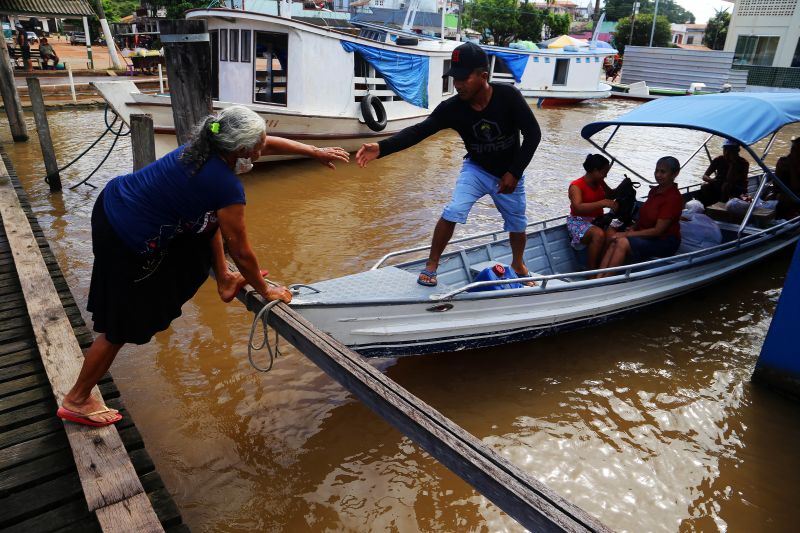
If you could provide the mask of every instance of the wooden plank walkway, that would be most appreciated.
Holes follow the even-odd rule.
[[[64,424],[55,415],[57,404],[36,340],[4,224],[0,219],[0,531],[101,531],[96,512],[90,512]],[[107,404],[122,411],[124,418],[116,427],[138,478],[163,529],[170,532],[182,532],[188,530],[145,449],[144,443],[123,403],[111,377],[107,374],[98,386]],[[2,158],[77,341],[83,349],[89,346],[92,339],[56,260],[31,210],[25,193],[15,175],[10,161],[0,147]],[[96,511],[114,521],[115,505],[109,505]],[[99,486],[103,480],[94,480]]]

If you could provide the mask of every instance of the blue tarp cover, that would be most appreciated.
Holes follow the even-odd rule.
[[[428,108],[428,86],[429,58],[424,56],[398,52],[357,44],[346,41],[339,41],[346,52],[358,52],[372,66],[378,71],[392,90],[406,101],[421,108]]]
[[[528,61],[528,54],[517,54],[498,51],[499,50],[485,48],[486,53],[491,56],[495,56],[503,60],[505,64],[511,72],[517,82],[520,83]]]
[[[750,145],[788,124],[800,121],[800,93],[754,93],[731,93],[674,97],[666,97],[651,101],[614,120],[590,123],[582,129],[581,134],[586,140],[609,126],[640,126],[685,128],[699,130],[737,141],[741,144]]]

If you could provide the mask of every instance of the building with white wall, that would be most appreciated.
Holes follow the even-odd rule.
[[[671,24],[672,43],[676,45],[703,45],[703,38],[705,34],[706,24]]]
[[[734,52],[734,65],[746,65],[776,67],[800,67],[800,0],[736,0],[724,50]]]

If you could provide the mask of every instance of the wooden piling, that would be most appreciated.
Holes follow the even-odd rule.
[[[356,397],[480,492],[530,531],[608,532],[612,531],[598,520],[519,469],[452,421],[387,377],[357,354],[328,335],[320,331],[287,305],[282,303],[272,308],[268,316],[269,325],[329,375],[336,380]],[[254,292],[242,292],[237,296],[252,312],[257,312],[267,303]]]
[[[130,114],[130,120],[131,140],[133,160],[133,170],[139,170],[156,160],[155,153],[154,130],[152,117],[147,114]]]
[[[58,192],[62,188],[60,179],[59,170],[49,128],[46,111],[40,84],[38,78],[30,77],[26,79],[30,99],[38,134],[46,171],[46,180],[49,185],[51,192]]]
[[[4,38],[0,38],[0,93],[3,99],[5,109],[14,142],[23,142],[29,139],[19,96],[15,83],[12,69],[10,63],[10,57],[6,43]]]
[[[179,144],[187,142],[195,126],[212,111],[211,84],[211,54],[209,37],[206,20],[161,20],[159,24],[160,38],[164,47],[168,74],[173,115],[177,139]]]

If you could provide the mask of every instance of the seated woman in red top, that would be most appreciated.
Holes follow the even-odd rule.
[[[634,229],[617,233],[610,238],[610,243],[599,268],[608,268],[622,265],[628,259],[632,262],[640,262],[653,258],[667,257],[675,254],[680,244],[680,217],[683,207],[683,199],[675,183],[680,170],[680,163],[676,158],[669,156],[660,159],[657,163],[654,175],[658,186],[652,188],[644,205],[640,208],[638,221]],[[606,273],[597,275],[598,279],[615,273]]]
[[[611,191],[604,181],[610,169],[610,162],[600,154],[589,154],[583,164],[586,174],[582,177],[571,182],[568,191],[570,202],[570,214],[567,218],[567,226],[571,239],[571,243],[575,248],[580,244],[588,247],[588,256],[587,265],[590,270],[598,268],[605,241],[605,233],[600,227],[592,225],[592,221],[597,217],[603,215],[603,208],[609,208],[613,210],[617,208],[616,202],[607,198],[607,193]]]

